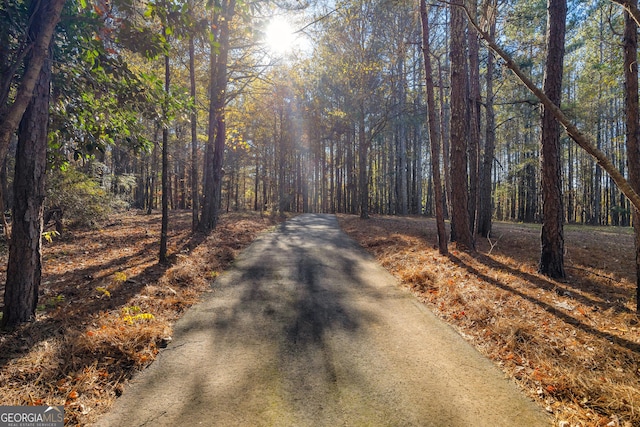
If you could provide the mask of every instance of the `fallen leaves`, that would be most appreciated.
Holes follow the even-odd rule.
[[[538,234],[528,226],[494,222],[494,232],[502,237],[493,245],[479,239],[476,255],[453,249],[451,258],[439,256],[433,242],[437,241],[434,221],[423,217],[373,217],[367,222],[343,214],[339,218],[342,228],[375,256],[382,265],[394,274],[437,314],[453,325],[482,352],[493,360],[562,425],[587,427],[640,425],[640,334],[633,298],[635,291],[633,236],[624,228],[575,227],[565,233],[565,245],[571,256],[569,260],[571,276],[561,283],[537,274],[536,270],[539,242]],[[586,266],[586,262],[609,267],[608,272]]]
[[[170,247],[181,255],[169,269],[158,266],[156,249],[159,233],[148,231],[160,229],[160,215],[120,215],[112,226],[98,230],[77,231],[63,236],[45,248],[41,302],[54,300],[55,304],[44,304],[35,322],[27,324],[10,334],[0,334],[0,405],[65,405],[65,425],[72,426],[90,424],[106,411],[123,389],[123,385],[134,372],[152,362],[158,353],[158,348],[165,347],[171,339],[171,324],[208,289],[211,282],[235,257],[237,253],[253,241],[258,233],[276,224],[281,219],[261,217],[258,213],[238,213],[222,215],[217,231],[195,244],[191,243],[191,213],[173,211],[170,220]]]

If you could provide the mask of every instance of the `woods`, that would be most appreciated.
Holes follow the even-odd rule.
[[[320,3],[294,6],[226,1],[212,7],[206,2],[92,1],[40,2],[3,2],[2,59],[2,148],[8,152],[3,190],[5,212],[12,212],[12,251],[29,246],[36,275],[18,288],[20,294],[37,294],[39,247],[39,222],[57,215],[56,228],[61,231],[85,214],[50,203],[63,188],[50,188],[42,210],[29,202],[30,215],[20,213],[27,189],[42,204],[44,183],[39,177],[21,178],[30,167],[22,162],[20,141],[48,139],[48,147],[30,144],[29,160],[47,156],[49,179],[74,169],[104,198],[94,201],[105,209],[135,208],[147,211],[192,209],[194,230],[213,231],[220,211],[339,212],[360,214],[420,214],[451,219],[451,242],[473,251],[476,236],[491,236],[491,219],[543,223],[540,271],[552,277],[563,277],[563,223],[634,226],[638,165],[633,134],[637,72],[623,64],[634,64],[632,15],[635,5],[623,1],[624,8],[602,2],[563,11],[563,3],[545,2],[430,4],[365,0],[339,2],[334,9]],[[285,14],[296,32],[299,44],[276,50],[264,42],[271,17]],[[50,116],[48,129],[27,128],[39,91],[46,91],[51,107],[40,106],[40,117]],[[33,307],[12,319],[12,273],[8,276],[3,324],[10,325],[33,316]],[[18,218],[31,217],[30,244],[22,240]],[[167,222],[163,220],[159,259],[167,263]],[[51,90],[36,78],[47,66],[51,51]],[[439,238],[443,254],[447,238],[442,230]]]
[[[368,229],[359,241],[392,267],[419,297],[490,345],[492,354],[554,411],[558,402],[598,413],[601,426],[613,413],[637,423],[637,357],[637,314],[640,310],[640,161],[637,33],[640,15],[635,0],[596,1],[587,4],[571,0],[437,1],[340,0],[336,2],[246,2],[242,0],[0,0],[0,94],[0,255],[7,267],[0,269],[2,301],[0,348],[7,342],[21,350],[23,331],[71,319],[75,328],[60,333],[69,352],[76,344],[106,364],[115,346],[122,355],[117,372],[73,359],[64,368],[114,382],[152,361],[171,319],[179,315],[258,232],[293,213],[335,213],[356,234]],[[138,343],[135,331],[125,330],[131,347],[124,350],[106,339],[97,345],[88,338],[108,332],[116,336],[138,314],[151,317],[167,313],[161,326],[138,325],[149,342]],[[621,268],[630,269],[622,249],[635,259],[634,290]],[[62,388],[48,391],[69,397],[66,383],[75,381],[66,370]],[[525,308],[536,317],[509,324]],[[47,326],[38,345],[57,339]],[[69,249],[76,233],[82,233],[82,249]],[[47,265],[55,266],[57,272],[42,280]],[[108,264],[97,263],[109,248]],[[586,371],[572,378],[571,369]]]
[[[105,193],[103,204],[151,211],[161,206],[165,219],[169,209],[192,209],[194,229],[205,233],[215,228],[220,211],[241,210],[358,213],[363,219],[372,214],[425,214],[451,218],[451,241],[473,251],[475,235],[490,236],[492,219],[543,223],[540,271],[552,277],[563,277],[563,223],[629,226],[640,199],[634,191],[637,169],[633,137],[633,75],[623,63],[631,48],[617,48],[618,34],[638,31],[625,21],[625,9],[634,11],[633,3],[613,8],[603,2],[562,13],[562,3],[518,2],[510,5],[463,3],[426,5],[365,0],[339,2],[333,10],[322,4],[295,6],[223,2],[212,8],[207,2],[110,2],[98,0],[39,3],[3,2],[2,64],[2,150],[8,151],[7,176],[3,185],[5,212],[19,209],[18,185],[26,166],[20,162],[16,116],[28,121],[27,103],[38,96],[37,76],[50,50],[53,55],[49,144],[46,150],[50,176],[60,170],[76,169]],[[272,15],[287,14],[302,43],[276,50],[263,41]],[[167,222],[163,220],[159,259],[167,263]],[[49,219],[54,210],[63,216],[60,206],[50,206],[36,217]],[[60,217],[56,223],[58,230],[75,219]],[[12,247],[22,246],[20,233],[14,233]],[[33,260],[40,258],[35,242],[31,247]],[[558,120],[568,133],[559,134]],[[7,314],[2,323],[15,322]],[[584,135],[596,135],[593,143]]]

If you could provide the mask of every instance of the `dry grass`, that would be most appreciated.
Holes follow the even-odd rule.
[[[44,272],[37,321],[0,335],[0,405],[65,405],[65,425],[84,425],[94,421],[111,406],[116,397],[121,394],[123,385],[133,374],[153,361],[159,349],[170,340],[173,322],[205,292],[209,291],[211,281],[232,262],[238,252],[252,242],[258,233],[276,224],[279,220],[248,213],[223,215],[216,231],[206,238],[190,234],[190,212],[183,212],[172,215],[169,250],[173,263],[169,266],[158,265],[157,260],[160,220],[158,215],[123,215],[102,229],[75,233],[46,246],[44,253]],[[5,271],[0,271],[0,297],[3,289]]]
[[[640,327],[634,310],[635,302],[633,237],[628,229],[585,227],[568,227],[565,233],[568,280],[555,281],[536,273],[539,247],[539,226],[495,223],[492,240],[477,241],[478,254],[470,254],[452,249],[449,257],[439,256],[436,246],[435,221],[422,218],[375,217],[366,222],[351,216],[339,216],[343,229],[354,238],[441,317],[453,325],[469,341],[494,361],[546,410],[554,415],[556,426],[640,426]]]

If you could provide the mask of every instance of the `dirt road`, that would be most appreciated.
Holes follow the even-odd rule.
[[[96,424],[100,426],[347,426],[548,426],[552,421],[527,399],[495,367],[405,291],[400,290],[390,276],[340,230],[334,216],[312,214],[295,217],[274,232],[262,236],[240,256],[234,267],[216,280],[213,292],[176,324],[173,341],[147,370],[136,376],[112,410]]]

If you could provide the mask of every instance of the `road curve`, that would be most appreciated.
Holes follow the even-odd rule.
[[[398,288],[394,279],[339,229],[335,216],[308,214],[298,216],[256,240],[236,261],[233,268],[219,277],[203,302],[191,308],[175,327],[173,341],[150,367],[136,376],[112,410],[96,423],[99,427],[116,426],[469,426],[550,426],[551,420],[509,382],[499,370],[408,293]]]

